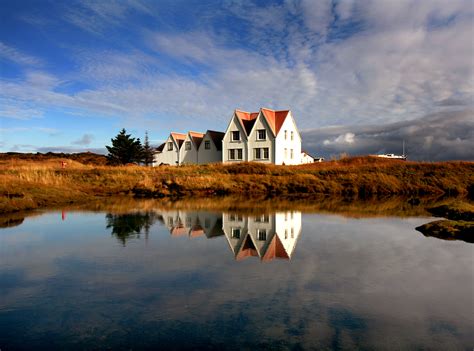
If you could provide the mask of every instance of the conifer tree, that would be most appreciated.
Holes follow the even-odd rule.
[[[154,158],[154,151],[153,147],[150,146],[149,141],[148,133],[146,130],[145,135],[145,137],[143,147],[143,161],[145,165],[146,166],[150,166],[153,164]]]
[[[143,161],[143,147],[139,138],[138,139],[132,138],[130,134],[126,134],[126,130],[122,129],[118,135],[112,139],[111,138],[112,146],[106,146],[109,153],[107,154],[108,163],[114,165],[123,165],[129,163],[139,163]]]

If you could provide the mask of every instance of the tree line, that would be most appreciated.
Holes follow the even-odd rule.
[[[122,129],[116,137],[111,139],[112,146],[106,146],[108,152],[107,159],[109,164],[114,165],[123,165],[132,163],[139,164],[143,164],[146,166],[151,166],[153,162],[155,150],[149,143],[148,132],[145,132],[145,138],[143,144],[140,139],[131,137],[131,134],[127,134],[126,130]]]

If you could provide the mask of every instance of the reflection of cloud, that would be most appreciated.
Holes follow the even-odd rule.
[[[362,125],[347,127],[331,127],[302,131],[303,143],[304,148],[316,155],[328,157],[342,153],[348,153],[352,155],[363,155],[379,153],[402,153],[402,142],[406,141],[408,158],[414,160],[474,160],[474,110],[462,110],[460,111],[449,111],[432,114],[419,119],[393,123]]]
[[[349,219],[336,216],[304,214],[297,255],[289,262],[276,261],[269,265],[257,265],[245,261],[238,265],[231,259],[223,236],[212,240],[179,240],[170,236],[167,228],[156,224],[151,227],[148,242],[136,241],[123,248],[105,227],[103,213],[71,213],[63,223],[59,212],[39,217],[33,222],[28,217],[22,226],[2,230],[2,238],[13,238],[21,232],[40,240],[33,243],[7,241],[7,247],[2,247],[2,259],[17,270],[11,272],[8,293],[1,301],[9,312],[1,316],[6,322],[1,335],[12,335],[8,342],[26,343],[34,338],[36,345],[50,343],[49,335],[67,336],[65,343],[88,345],[100,340],[124,347],[146,345],[157,340],[164,346],[197,345],[235,348],[283,346],[289,349],[327,349],[337,345],[343,349],[390,349],[395,339],[398,349],[410,349],[415,345],[430,349],[468,348],[472,343],[472,249],[469,245],[424,238],[412,230],[427,218],[408,218]],[[186,211],[190,218],[201,212]],[[140,334],[140,345],[136,339],[128,336]],[[0,274],[9,269],[2,264]]]

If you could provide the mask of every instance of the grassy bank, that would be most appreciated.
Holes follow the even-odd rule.
[[[247,196],[293,196],[339,195],[344,197],[365,198],[376,196],[408,195],[413,196],[432,195],[439,196],[445,194],[471,196],[474,189],[474,162],[417,163],[367,158],[351,158],[335,161],[298,166],[280,166],[246,163],[227,165],[218,164],[195,166],[144,168],[137,166],[114,167],[86,164],[69,159],[58,158],[41,160],[28,160],[8,159],[0,161],[0,212],[4,212],[88,201],[97,197],[106,197],[116,195],[129,195],[137,197],[174,197],[194,195],[218,195],[237,194]],[[66,168],[61,168],[61,161],[67,162]]]

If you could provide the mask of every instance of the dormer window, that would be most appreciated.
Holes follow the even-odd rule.
[[[190,141],[186,141],[185,144],[185,150],[191,150],[191,143]]]
[[[264,129],[261,129],[257,130],[257,140],[266,140],[266,130]]]
[[[173,149],[173,142],[168,142],[167,150],[170,151],[174,150]]]
[[[208,140],[206,140],[204,145],[206,150],[212,149],[211,148],[210,141]]]
[[[240,132],[238,131],[232,131],[231,136],[231,140],[234,141],[240,141]]]

